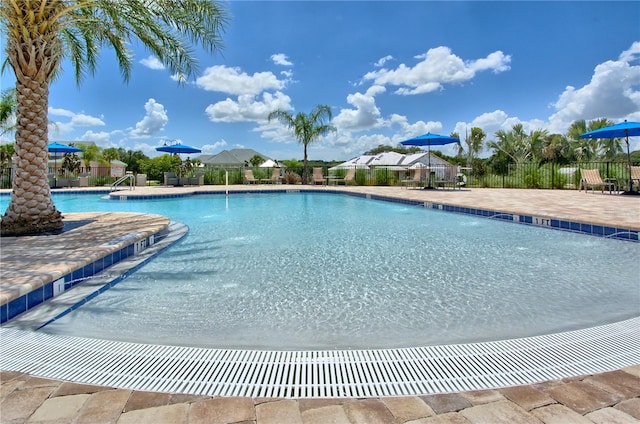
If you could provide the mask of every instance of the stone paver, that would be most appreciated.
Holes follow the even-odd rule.
[[[629,374],[623,371],[615,371],[604,373],[585,379],[585,381],[611,393],[623,398],[640,396],[640,379]]]
[[[404,424],[470,424],[470,422],[463,416],[457,413],[452,412],[430,417],[424,418],[408,422]]]
[[[514,387],[503,388],[499,390],[506,398],[514,402],[526,410],[529,410],[554,403],[554,399],[546,393],[535,387],[529,386],[518,386]]]
[[[136,410],[129,412],[123,413],[117,421],[118,424],[140,424],[144,423],[163,424],[187,424],[188,420],[188,404],[174,404],[172,405],[168,405]]]
[[[436,414],[441,414],[449,412],[456,412],[472,406],[472,404],[463,396],[454,392],[453,394],[440,394],[429,396],[423,396],[422,398],[426,404],[430,406]]]
[[[75,394],[89,394],[110,389],[103,386],[98,386],[78,383],[68,382],[64,382],[53,392],[52,397],[72,395]]]
[[[435,415],[435,412],[423,400],[418,397],[391,397],[381,399],[392,414],[399,422],[403,422],[431,416]]]
[[[597,424],[638,424],[638,420],[631,416],[617,409],[608,407],[610,408],[605,408],[586,414],[586,417],[592,421]]]
[[[34,388],[21,389],[14,391],[7,396],[0,405],[0,418],[2,423],[24,423],[42,404],[49,396],[53,391],[55,387],[38,387]]]
[[[610,406],[620,401],[621,398],[587,383],[583,382],[572,382],[567,384],[553,388],[548,390],[548,393],[559,402],[584,415],[589,412],[605,407]]]
[[[189,412],[189,424],[206,424],[231,423],[256,420],[256,413],[254,407],[254,401],[250,398],[217,398],[213,399],[198,401],[191,404]]]
[[[461,411],[460,414],[473,424],[496,423],[525,424],[541,424],[541,421],[517,405],[507,400],[471,407]]]
[[[334,404],[312,409],[307,409],[301,413],[302,420],[304,424],[325,424],[329,423],[334,424],[351,424],[351,423],[342,405],[336,405]]]
[[[71,422],[78,414],[87,400],[92,396],[88,394],[74,394],[76,395],[61,396],[47,399],[31,416],[28,421],[30,423],[34,423],[48,421],[62,421]]]
[[[94,393],[84,405],[79,414],[77,419],[76,424],[110,423],[116,423],[123,411],[124,407],[132,392],[130,390],[116,389],[114,390],[106,390]]]
[[[631,416],[632,416],[640,421],[640,398],[636,397],[636,398],[625,400],[617,404],[615,408],[620,410]]]
[[[302,424],[302,419],[296,400],[280,400],[278,401],[267,402],[256,405],[256,409],[257,424],[279,424],[283,423]]]
[[[473,405],[480,405],[488,403],[500,401],[505,399],[502,393],[497,390],[478,390],[474,391],[464,392],[461,394]]]
[[[531,414],[546,424],[592,424],[592,421],[563,405],[557,404],[553,404],[532,410]]]
[[[377,399],[366,399],[362,400],[359,400],[343,405],[347,415],[352,422],[356,423],[385,424],[394,422],[394,417],[382,401]]]
[[[167,405],[169,402],[170,394],[166,393],[135,391],[128,400],[124,408],[124,412],[128,412],[134,410]]]

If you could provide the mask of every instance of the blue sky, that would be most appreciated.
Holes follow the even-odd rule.
[[[563,134],[574,120],[605,117],[616,122],[626,119],[640,122],[640,2],[497,2],[382,2],[232,1],[226,3],[230,16],[221,53],[210,55],[196,49],[200,67],[197,77],[181,85],[145,50],[134,44],[135,64],[129,84],[123,82],[111,50],[103,50],[97,73],[77,86],[71,67],[65,63],[65,72],[50,87],[49,118],[58,125],[50,134],[50,141],[94,141],[102,147],[124,147],[156,157],[155,147],[177,140],[212,154],[231,148],[252,148],[273,159],[301,159],[304,151],[287,129],[265,118],[274,109],[308,113],[317,103],[331,106],[337,131],[309,147],[309,159],[346,160],[380,144],[394,145],[407,138],[427,132],[465,134],[465,129],[480,125],[492,140],[494,132],[522,122],[527,130],[542,128]],[[10,67],[1,76],[2,89],[15,85]],[[632,149],[640,149],[638,137],[632,140]],[[452,146],[440,150],[453,155]]]

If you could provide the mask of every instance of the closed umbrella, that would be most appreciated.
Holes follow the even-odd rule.
[[[56,154],[61,153],[74,153],[82,151],[81,149],[74,146],[70,146],[62,143],[54,142],[47,145],[48,152]],[[54,158],[54,188],[57,184],[57,155]]]
[[[405,145],[422,146],[428,146],[428,161],[429,173],[428,186],[425,187],[425,189],[432,189],[431,173],[430,166],[430,149],[431,145],[443,145],[460,142],[459,138],[455,137],[448,136],[428,133],[403,141],[399,144]]]
[[[625,121],[614,125],[605,127],[581,134],[580,138],[596,139],[601,138],[625,138],[627,150],[627,158],[629,174],[628,189],[621,194],[630,195],[639,195],[640,193],[633,191],[633,181],[631,177],[631,163],[629,141],[629,136],[640,136],[640,122],[629,122]]]

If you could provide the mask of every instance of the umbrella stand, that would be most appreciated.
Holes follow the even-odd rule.
[[[634,196],[640,195],[640,191],[637,192],[633,190],[633,183],[630,152],[629,141],[628,129],[626,132],[626,140],[627,154],[628,168],[629,176],[628,187],[627,185],[628,190],[621,193],[623,195],[636,195]]]
[[[430,162],[431,157],[430,152],[430,142],[428,145],[428,166],[427,171],[428,175],[427,178],[427,185],[422,189],[427,190],[431,190],[435,189],[432,184],[432,180],[431,176],[432,174]]]
[[[625,138],[627,149],[627,161],[629,176],[629,180],[627,186],[627,190],[623,191],[620,195],[640,195],[640,193],[633,190],[632,166],[631,162],[629,136],[640,136],[640,122],[628,122],[625,118],[624,122],[593,130],[579,135],[580,138],[588,138],[592,139],[597,138],[607,138],[611,139],[616,138]]]
[[[428,146],[428,179],[424,188],[422,189],[435,189],[432,181],[431,160],[430,148],[431,144],[440,145],[444,145],[456,142],[460,143],[458,137],[445,136],[431,133],[427,133],[408,140],[403,141],[399,144],[405,145],[424,146]]]

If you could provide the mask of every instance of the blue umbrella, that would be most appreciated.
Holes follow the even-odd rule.
[[[631,163],[629,141],[629,136],[640,136],[640,122],[629,122],[625,121],[614,125],[605,127],[581,134],[580,138],[598,139],[601,138],[625,138],[627,150],[627,155],[629,171],[629,176],[628,191],[622,192],[625,194],[638,195],[639,193],[633,191],[633,181],[631,178]]]
[[[428,146],[428,166],[430,169],[430,149],[431,145],[443,145],[460,142],[459,138],[455,137],[448,136],[428,133],[403,141],[399,144],[405,145],[420,146]],[[429,171],[429,180],[427,188],[432,188],[431,183],[431,171]]]
[[[156,148],[157,151],[174,154],[178,154],[185,153],[189,154],[196,153],[200,153],[201,151],[200,149],[179,143],[175,143],[177,144],[166,145]]]
[[[54,142],[47,145],[48,152],[55,154],[54,161],[54,187],[56,187],[57,181],[57,153],[74,153],[83,151],[79,148],[56,142]]]
[[[167,145],[161,146],[156,148],[157,151],[173,154],[178,154],[185,153],[189,154],[196,153],[200,153],[201,151],[200,149],[179,143]],[[179,177],[180,175],[180,171],[179,169]]]

